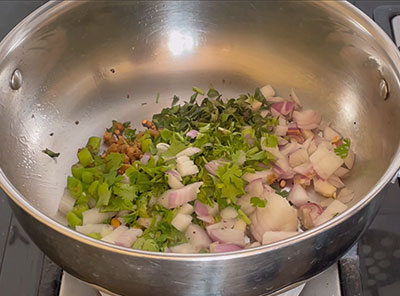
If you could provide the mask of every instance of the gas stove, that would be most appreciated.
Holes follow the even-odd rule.
[[[400,223],[400,186],[391,185],[386,200],[371,227],[356,246],[355,246],[336,264],[314,278],[292,290],[278,295],[282,296],[392,296],[399,295],[400,281],[400,274],[396,271],[400,265],[400,231],[398,227]],[[0,295],[12,296],[17,295],[54,296],[105,296],[110,295],[99,291],[92,286],[77,279],[63,271],[46,257],[32,242],[19,225],[7,204],[5,195],[0,190]],[[400,48],[400,1],[385,1],[349,0],[376,21]],[[0,1],[0,39],[23,18],[46,1]]]

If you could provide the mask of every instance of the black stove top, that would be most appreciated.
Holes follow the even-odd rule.
[[[347,296],[395,296],[400,295],[400,273],[396,271],[400,266],[400,207],[400,185],[389,185],[388,193],[377,216],[369,229],[359,242],[358,250],[354,249],[341,260],[340,267],[342,286],[342,295]],[[61,274],[61,270],[45,256],[33,243],[18,224],[7,203],[5,194],[0,189],[0,295],[12,296],[16,295],[49,296],[58,295]],[[391,24],[393,18],[400,14],[400,1],[383,1],[349,0],[377,22],[392,39],[396,35]],[[27,15],[46,1],[0,1],[0,40],[4,37],[13,27]],[[400,27],[397,36],[400,36]],[[400,40],[396,40],[399,45]]]

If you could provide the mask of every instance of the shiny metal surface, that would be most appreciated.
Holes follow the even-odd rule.
[[[69,273],[81,279],[122,295],[206,295],[252,295],[267,294],[306,280],[332,265],[363,233],[376,213],[380,199],[378,194],[399,169],[400,117],[399,55],[396,48],[374,23],[346,2],[321,1],[211,2],[75,2],[47,3],[18,25],[0,44],[0,128],[3,140],[0,144],[0,184],[10,197],[13,209],[25,229],[44,252]],[[77,148],[85,144],[87,137],[94,134],[100,135],[111,119],[130,120],[135,125],[170,104],[173,93],[187,98],[194,84],[205,89],[211,83],[229,97],[268,83],[274,86],[280,95],[287,97],[292,86],[308,108],[316,108],[344,135],[351,138],[358,159],[347,185],[356,191],[356,199],[352,208],[324,225],[296,237],[264,247],[224,254],[181,255],[152,253],[113,246],[76,233],[58,223],[60,217],[54,217]],[[24,82],[17,92],[10,88],[9,79],[16,67],[24,74]],[[379,85],[383,77],[390,86],[390,98],[382,101]],[[40,151],[47,147],[62,154],[56,161]],[[161,93],[159,105],[154,103],[157,92]]]

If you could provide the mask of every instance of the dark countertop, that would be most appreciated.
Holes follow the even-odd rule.
[[[32,242],[19,225],[12,213],[4,193],[0,190],[0,294],[9,296],[20,295],[30,295],[45,296],[56,295],[59,274],[56,266],[50,262]],[[364,296],[395,296],[400,295],[400,274],[397,270],[400,266],[400,185],[389,185],[388,194],[377,216],[369,229],[360,241],[361,272]],[[23,18],[46,1],[0,1],[0,40]],[[385,5],[400,5],[400,1],[383,1],[349,0],[373,18],[375,7]]]

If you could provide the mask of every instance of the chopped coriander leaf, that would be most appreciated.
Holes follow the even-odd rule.
[[[275,191],[275,193],[285,198],[288,196],[289,192],[286,191],[281,189],[277,186],[272,186],[272,187]]]
[[[42,152],[46,154],[50,157],[52,158],[56,158],[59,157],[60,153],[58,153],[54,152],[47,148],[46,149],[42,151]]]
[[[265,139],[264,141],[264,145],[268,147],[272,147],[273,148],[278,146],[278,139],[276,135],[270,134],[264,134]]]
[[[207,93],[207,96],[210,98],[214,98],[220,96],[219,92],[216,89],[215,90],[211,84],[210,87]]]
[[[261,200],[260,198],[256,197],[251,197],[250,202],[254,207],[265,208],[265,207],[267,203],[267,201],[265,200]]]
[[[157,93],[156,97],[156,101],[155,101],[157,105],[159,103],[160,93]]]
[[[342,144],[341,144],[333,150],[336,154],[337,155],[343,159],[345,159],[347,157],[350,147],[351,144],[350,139],[344,139]]]
[[[136,136],[136,129],[134,129],[126,128],[124,131],[124,135],[129,141],[133,142],[135,140]]]
[[[174,95],[171,106],[173,106],[177,104],[179,100],[179,97],[175,96],[177,95]]]

